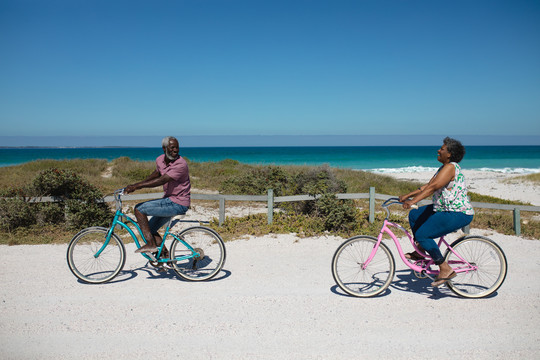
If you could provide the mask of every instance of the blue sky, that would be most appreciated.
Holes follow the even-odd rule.
[[[0,0],[0,136],[109,136],[293,135],[429,135],[436,134],[540,136],[540,1],[433,1],[249,0],[184,0],[138,1],[130,0],[54,1]]]

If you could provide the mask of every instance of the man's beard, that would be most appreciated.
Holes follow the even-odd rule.
[[[165,153],[165,155],[168,160],[173,161],[177,159],[178,157],[178,155],[175,157],[172,156],[166,148]]]

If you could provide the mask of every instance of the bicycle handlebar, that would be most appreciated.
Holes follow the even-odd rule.
[[[121,209],[122,201],[121,202],[121,197],[122,195],[123,197],[125,188],[122,188],[115,191],[114,192],[114,197],[117,209]]]
[[[387,207],[391,205],[397,204],[401,204],[403,203],[399,201],[399,198],[392,197],[394,198],[390,198],[383,202],[382,206],[385,207]]]
[[[391,205],[399,204],[403,204],[403,202],[399,201],[399,198],[392,197],[394,198],[390,198],[383,202],[382,206],[385,210],[387,213],[387,218],[390,216],[390,212],[388,208]],[[413,204],[412,206],[411,204],[411,209],[418,209],[418,205],[417,204]]]
[[[399,201],[399,198],[389,198],[381,205],[386,208],[387,207],[391,205],[399,204],[403,204],[403,202]],[[410,206],[413,209],[417,209],[418,207],[417,203]]]

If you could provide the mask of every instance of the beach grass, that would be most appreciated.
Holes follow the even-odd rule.
[[[481,194],[476,193],[472,192],[468,192],[469,197],[472,202],[490,203],[495,204],[501,204],[522,205],[530,205],[532,204],[516,200],[512,201],[511,201],[499,198],[492,196]]]
[[[520,176],[513,179],[518,180],[526,181],[538,184],[540,184],[540,173],[533,173],[535,174],[531,174]]]
[[[119,188],[144,179],[154,170],[154,162],[144,162],[134,161],[128,158],[119,158],[110,162],[95,159],[59,160],[40,160],[20,165],[0,168],[0,190],[16,187],[22,188],[31,184],[33,178],[42,171],[50,168],[67,169],[74,171],[100,189],[104,194],[108,194]],[[271,226],[267,224],[266,215],[251,215],[239,218],[228,218],[222,226],[218,226],[216,218],[211,225],[228,240],[240,238],[247,235],[259,235],[275,233],[295,233],[301,236],[311,236],[328,234],[324,229],[319,218],[306,215],[284,215],[278,211]],[[242,164],[234,160],[224,160],[219,162],[198,163],[189,161],[190,172],[193,188],[203,190],[220,191],[223,183],[229,179],[244,176],[263,166]],[[418,187],[420,183],[400,180],[387,176],[368,172],[333,168],[336,178],[344,182],[348,193],[368,193],[370,187],[375,187],[377,193],[392,195],[404,194]],[[74,231],[52,226],[20,229],[9,233],[0,233],[0,244],[66,243],[73,235]],[[470,227],[489,229],[506,234],[513,234],[512,213],[508,212],[480,209]],[[359,200],[355,202],[358,209],[357,220],[355,226],[335,234],[345,237],[360,233],[376,235],[380,221],[370,224],[367,219],[367,202]],[[527,237],[540,238],[540,223],[535,213],[522,212],[523,223],[522,234]],[[470,193],[472,201],[511,204],[523,204],[493,197]],[[280,166],[285,172],[296,173],[305,170],[306,166]],[[407,226],[405,212],[395,219]],[[161,188],[145,189],[146,192],[160,192]]]
[[[7,245],[39,244],[65,244],[69,242],[75,234],[72,231],[68,230],[61,226],[49,225],[35,225],[27,228],[18,228],[12,231],[4,231],[0,232],[0,244]]]
[[[30,185],[32,181],[40,172],[51,168],[55,168],[73,171],[81,175],[91,183],[98,185],[102,180],[102,176],[108,165],[107,160],[95,159],[75,159],[73,160],[37,160],[19,165],[4,167],[0,167],[0,189],[13,188],[13,187],[20,188]]]

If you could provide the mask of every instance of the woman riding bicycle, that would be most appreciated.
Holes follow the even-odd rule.
[[[473,218],[474,212],[467,195],[467,189],[464,176],[458,164],[465,154],[465,148],[458,140],[447,137],[443,140],[443,144],[439,150],[437,160],[443,164],[428,183],[414,191],[399,197],[404,209],[410,209],[413,205],[433,194],[433,204],[410,210],[409,221],[415,240],[432,258],[439,267],[439,274],[431,285],[437,287],[456,276],[456,274],[444,259],[442,254],[434,239],[445,235],[470,224]],[[423,258],[421,254],[414,252],[407,255],[414,260]]]

